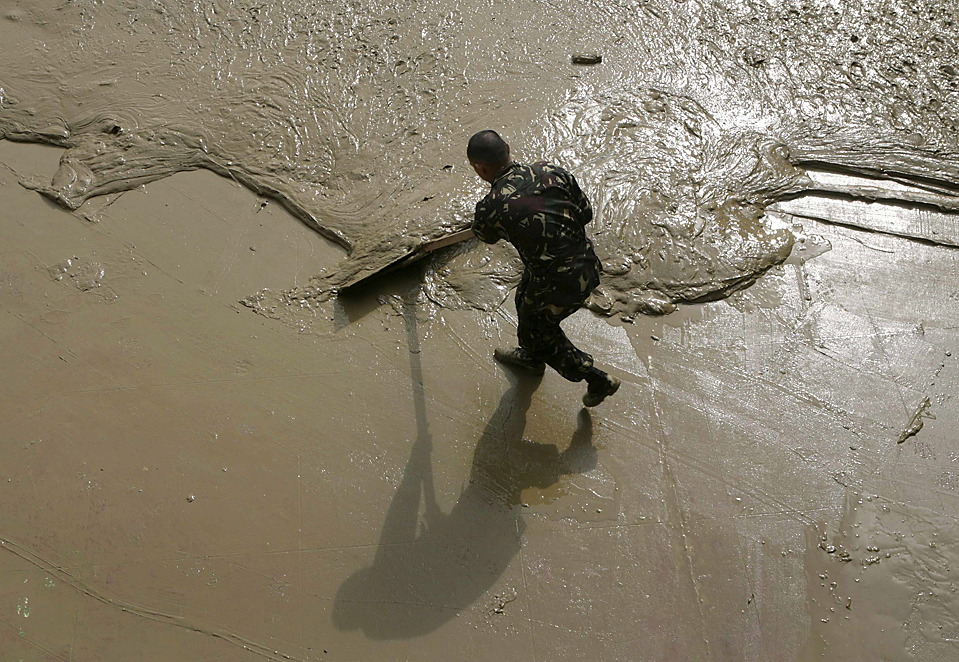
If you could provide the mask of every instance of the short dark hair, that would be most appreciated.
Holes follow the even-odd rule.
[[[509,157],[509,148],[506,142],[495,131],[485,130],[474,134],[469,141],[467,149],[467,156],[470,161],[492,166],[505,164]]]

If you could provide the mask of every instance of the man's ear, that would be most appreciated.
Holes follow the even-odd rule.
[[[488,181],[489,173],[489,168],[486,164],[482,163],[475,162],[471,162],[472,167],[478,176],[485,181]]]

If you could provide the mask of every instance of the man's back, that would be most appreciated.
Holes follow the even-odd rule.
[[[539,276],[579,270],[596,260],[585,232],[585,225],[592,220],[592,207],[572,175],[561,167],[544,162],[527,165],[513,162],[493,181],[490,193],[478,203],[472,228],[477,237],[489,244],[504,238],[515,246],[531,275]]]

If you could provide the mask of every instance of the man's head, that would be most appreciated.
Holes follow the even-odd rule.
[[[483,180],[492,183],[494,176],[510,163],[510,154],[509,145],[493,130],[484,130],[475,134],[470,138],[467,149],[467,156],[470,163],[476,172]]]

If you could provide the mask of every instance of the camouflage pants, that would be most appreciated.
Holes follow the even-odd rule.
[[[543,361],[568,380],[577,382],[586,378],[593,370],[593,357],[574,346],[559,325],[562,321],[583,306],[592,291],[599,283],[599,269],[597,260],[595,265],[590,265],[577,277],[550,279],[546,280],[533,277],[525,270],[516,292],[515,302],[518,315],[518,326],[517,333],[520,346],[534,359]]]

